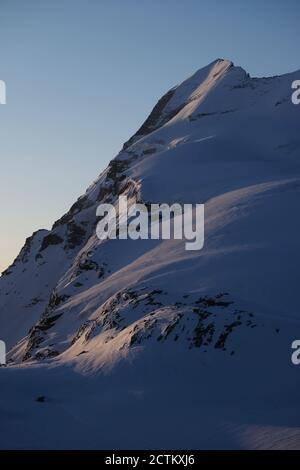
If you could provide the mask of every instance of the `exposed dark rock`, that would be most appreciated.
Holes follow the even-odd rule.
[[[93,328],[94,327],[96,326],[96,322],[92,320],[87,320],[86,322],[82,324],[73,338],[71,342],[71,346],[72,345],[86,332],[91,332]],[[84,338],[87,339],[87,338],[88,337]]]
[[[206,346],[208,346],[212,341],[215,330],[215,327],[213,322],[209,323],[208,325],[204,325],[202,321],[203,320],[200,320],[194,331],[193,344],[196,347],[200,347],[204,344]]]
[[[73,249],[82,244],[85,238],[86,234],[86,230],[84,229],[73,221],[70,221],[67,225],[67,242],[65,246],[66,249]]]
[[[35,298],[32,298],[29,304],[24,307],[28,308],[34,306],[43,301],[44,300],[37,297],[33,297]]]
[[[62,303],[69,299],[69,295],[64,294],[59,296],[54,290],[50,296],[49,303],[47,309],[47,311],[53,309],[58,306]]]
[[[40,396],[36,398],[35,401],[40,403],[44,403],[46,401],[46,397],[44,396]]]
[[[226,325],[224,330],[220,335],[215,345],[215,348],[218,349],[222,349],[224,350],[227,338],[230,333],[237,327],[243,324],[242,323],[241,321],[235,321],[230,324],[231,325]]]
[[[60,314],[57,314],[50,317],[44,318],[34,327],[33,331],[38,330],[45,331],[53,327],[58,319],[62,316],[61,312]]]
[[[95,270],[97,271],[99,267],[97,263],[94,261],[87,259],[86,259],[79,262],[79,270],[82,271],[88,271]]]
[[[165,330],[157,339],[158,341],[165,340],[168,338],[168,337],[179,323],[183,316],[183,314],[179,314],[169,323],[165,329]]]
[[[93,202],[89,200],[87,195],[84,195],[79,198],[72,206],[69,211],[65,214],[58,220],[53,224],[52,230],[59,226],[70,223],[73,219],[74,215],[75,215],[81,211],[90,207],[93,205]]]
[[[218,115],[222,115],[235,112],[239,110],[236,109],[230,109],[226,110],[217,112],[207,112],[199,113],[193,116],[190,116],[189,119],[191,121],[195,121],[201,118],[206,117]]]
[[[217,300],[221,297],[214,297],[216,298],[205,296],[205,297],[201,297],[194,303],[199,304],[200,304],[206,307],[212,307],[216,306],[227,307],[233,303],[232,301]]]
[[[41,252],[48,248],[49,246],[54,245],[62,244],[63,240],[59,235],[49,233],[51,234],[47,235],[44,237],[39,251]]]
[[[155,153],[157,151],[155,147],[151,148],[149,148],[144,150],[143,153],[143,155],[147,155]]]
[[[13,271],[10,269],[14,266],[12,265],[4,271],[2,272],[2,276],[7,276],[11,275]]]
[[[133,144],[135,140],[152,132],[158,127],[162,125],[170,119],[170,117],[166,117],[162,120],[163,111],[168,103],[175,93],[175,89],[171,89],[159,100],[153,109],[148,117],[142,125],[134,135],[124,144],[123,149],[125,150]]]
[[[74,287],[78,288],[83,286],[84,285],[80,282],[76,282],[74,285]]]
[[[48,359],[56,357],[60,354],[59,351],[51,350],[52,349],[47,349],[40,352],[36,353],[34,357],[35,360],[41,360]]]

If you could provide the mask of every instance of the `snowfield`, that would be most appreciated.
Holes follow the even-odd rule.
[[[300,108],[291,103],[291,83],[299,77],[300,72],[269,78],[251,78],[243,69],[219,58],[164,95],[140,129],[124,145],[123,149],[65,215],[54,224],[51,231],[41,230],[29,238],[15,261],[0,277],[0,335],[9,350],[7,367],[0,367],[0,409],[1,449],[171,449],[271,449],[300,448],[300,408],[298,402],[300,371],[291,361],[291,343],[300,337],[299,269],[300,145]],[[130,201],[146,203],[205,203],[205,244],[201,251],[185,251],[185,240],[99,240],[96,235],[96,209],[100,203],[117,204],[119,195],[127,196]]]

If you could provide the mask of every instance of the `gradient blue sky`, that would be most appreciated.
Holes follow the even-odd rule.
[[[0,199],[1,221],[0,270],[5,268],[15,257],[27,237],[37,228],[49,228],[56,219],[62,215],[115,155],[125,141],[140,125],[162,94],[199,68],[219,57],[227,58],[244,67],[251,75],[260,76],[279,74],[299,69],[300,4],[298,0],[105,0],[0,0],[0,78],[7,84],[7,105],[0,105],[0,143],[1,173]]]

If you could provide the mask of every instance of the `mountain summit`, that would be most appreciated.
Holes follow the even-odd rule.
[[[299,108],[291,103],[291,83],[299,77],[297,73],[268,78],[253,78],[230,61],[218,59],[166,93],[158,102],[144,123],[86,192],[53,226],[51,231],[40,230],[29,237],[15,262],[0,277],[0,332],[8,347],[10,366],[4,372],[7,390],[24,377],[30,382],[42,377],[38,390],[53,395],[53,410],[46,418],[50,430],[61,410],[57,404],[64,403],[63,426],[49,442],[73,443],[62,432],[78,419],[87,429],[85,448],[100,439],[103,446],[130,446],[134,441],[141,448],[219,446],[260,447],[264,435],[264,446],[272,446],[281,436],[293,445],[293,419],[287,406],[291,389],[297,390],[294,371],[290,362],[290,346],[300,328],[299,318],[298,273],[300,263],[299,246],[300,160]],[[132,201],[150,203],[205,203],[205,243],[202,251],[185,251],[183,240],[99,240],[96,235],[96,208],[101,203],[117,204],[119,195],[125,195]],[[136,423],[136,430],[127,436],[125,423],[129,418]],[[87,400],[72,389],[71,382],[85,388]],[[87,374],[95,377],[88,387],[81,377]],[[191,429],[182,429],[181,424],[188,415]],[[139,432],[141,415],[147,428]],[[176,435],[168,432],[175,426],[179,427]],[[257,414],[264,404],[264,416]],[[30,409],[33,422],[38,416]],[[242,404],[244,410],[237,410],[237,403]],[[25,391],[20,403],[29,395]],[[273,401],[280,413],[274,412]]]
[[[123,145],[125,149],[138,139],[154,131],[169,121],[191,102],[195,105],[199,104],[216,84],[219,80],[223,78],[233,66],[233,63],[227,60],[218,59],[206,67],[199,70],[181,84],[168,91],[158,102],[147,119],[133,137]]]

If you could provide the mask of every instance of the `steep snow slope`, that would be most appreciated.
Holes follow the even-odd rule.
[[[0,405],[4,425],[11,429],[2,445],[12,447],[131,447],[300,447],[298,410],[295,393],[299,380],[296,368],[290,362],[291,344],[300,329],[298,300],[300,171],[299,108],[291,103],[291,82],[299,77],[297,73],[271,78],[255,79],[229,61],[217,60],[171,90],[159,101],[146,121],[99,177],[49,232],[39,231],[29,239],[16,261],[0,278],[0,330],[10,349],[10,367],[0,371],[0,381],[5,381],[8,394],[14,386],[23,387],[24,380],[38,384],[39,394],[48,394],[50,401],[41,413],[30,401],[31,388],[9,400],[9,411],[4,401]],[[131,201],[156,202],[205,203],[205,245],[202,251],[186,251],[183,240],[98,240],[96,236],[96,208],[102,202],[116,203],[119,194],[127,195]],[[48,432],[38,437],[34,427],[44,418],[50,431],[63,409],[63,426],[54,436]],[[159,432],[157,424],[162,413],[167,417]],[[33,429],[27,427],[27,413],[33,415]],[[27,409],[23,420],[16,399]],[[28,436],[15,435],[16,423]],[[123,423],[133,419],[129,434]],[[81,395],[73,390],[72,383],[84,390]],[[71,431],[75,423],[88,430]],[[138,420],[142,409],[144,421]],[[85,374],[97,374],[88,379]],[[179,429],[174,433],[175,421]]]

